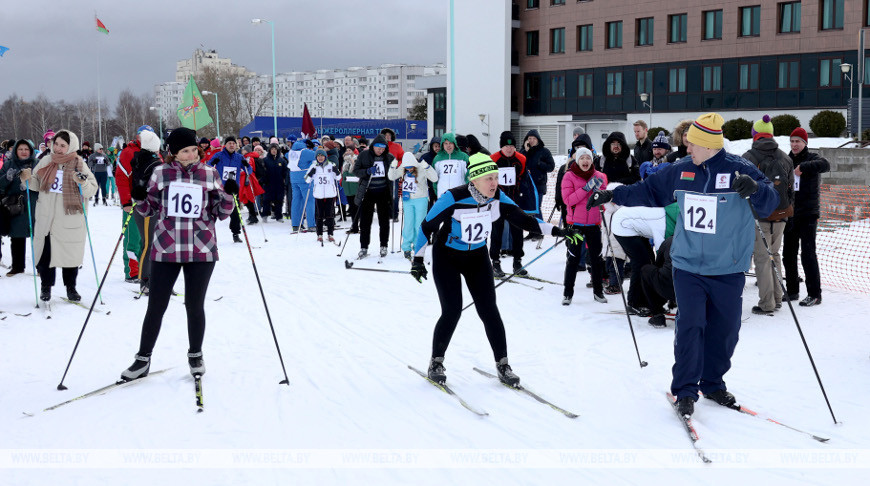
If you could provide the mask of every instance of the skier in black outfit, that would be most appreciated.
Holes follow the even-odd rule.
[[[353,172],[359,179],[359,186],[356,197],[356,203],[359,208],[360,249],[359,258],[365,258],[368,254],[368,247],[371,237],[371,227],[376,206],[379,225],[380,257],[386,256],[389,238],[392,197],[390,189],[390,184],[386,176],[389,168],[394,158],[387,149],[387,142],[383,135],[379,134],[373,141],[369,149],[361,152],[355,163]]]
[[[429,275],[423,261],[426,247],[430,242],[433,246],[433,277],[443,311],[434,330],[432,355],[428,371],[429,379],[438,384],[447,381],[443,364],[445,353],[462,313],[461,277],[464,277],[479,316],[483,323],[496,363],[499,379],[509,386],[519,385],[519,377],[513,373],[508,363],[505,330],[496,302],[493,273],[486,247],[486,240],[494,224],[501,224],[504,219],[533,233],[547,233],[579,240],[579,235],[572,231],[566,231],[526,214],[498,188],[498,168],[491,158],[483,154],[476,154],[470,158],[468,169],[469,184],[448,190],[439,198],[422,223],[415,246],[415,255],[411,269],[412,276],[420,282]]]

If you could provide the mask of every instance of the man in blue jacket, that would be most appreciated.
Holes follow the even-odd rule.
[[[229,135],[224,141],[224,149],[219,152],[212,157],[211,162],[221,177],[223,185],[230,177],[237,183],[236,188],[241,181],[241,173],[246,172],[248,182],[252,171],[250,165],[241,154],[237,152],[237,145],[235,137]],[[239,236],[241,229],[241,222],[238,207],[234,207],[230,220],[230,226],[233,236],[233,241],[240,244],[242,241]],[[251,202],[247,206],[250,216],[247,224],[255,224],[258,222],[256,209]],[[230,195],[237,196],[237,190],[236,193]]]
[[[725,152],[721,128],[725,120],[718,114],[710,113],[698,118],[686,132],[689,156],[651,175],[641,182],[609,191],[597,191],[589,200],[589,208],[611,201],[622,206],[664,207],[676,201],[680,209],[671,250],[675,293],[679,309],[676,322],[671,392],[676,398],[677,411],[684,416],[691,416],[699,390],[708,398],[723,406],[735,407],[736,399],[727,391],[723,376],[730,368],[741,324],[742,294],[754,247],[755,224],[752,212],[743,199],[747,199],[760,217],[767,217],[778,205],[779,197],[769,180],[752,164],[740,157]]]
[[[315,213],[314,202],[309,195],[311,185],[305,182],[305,175],[315,159],[315,151],[308,147],[306,140],[298,140],[292,146],[291,151],[287,153],[289,171],[292,188],[291,221],[294,232],[302,230],[301,223],[304,208],[307,228],[313,228],[315,220]]]

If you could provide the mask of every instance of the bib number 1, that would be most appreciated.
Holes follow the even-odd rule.
[[[716,234],[717,198],[713,196],[689,195],[688,193],[685,197],[684,208],[684,229],[691,232],[710,234]]]
[[[168,198],[168,209],[167,214],[169,217],[192,218],[200,218],[202,209],[202,199],[203,190],[201,185],[188,183],[174,182],[169,185]]]

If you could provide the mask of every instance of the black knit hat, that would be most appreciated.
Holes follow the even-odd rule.
[[[210,140],[208,138],[204,137],[203,137],[199,140],[198,144],[210,144]]]
[[[235,137],[232,135],[230,135],[226,137],[225,138],[223,142],[224,142],[224,144],[231,142],[235,142],[237,141]]]
[[[516,146],[516,139],[510,131],[505,131],[501,133],[499,141],[499,147],[503,147],[509,145]]]
[[[181,127],[172,130],[166,141],[169,147],[169,150],[172,155],[176,155],[181,150],[187,147],[193,146],[197,146],[196,132],[185,127]]]

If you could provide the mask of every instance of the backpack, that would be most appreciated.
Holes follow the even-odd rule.
[[[773,222],[782,221],[794,215],[794,190],[793,175],[790,160],[786,155],[787,163],[778,155],[783,152],[778,150],[775,156],[765,155],[754,149],[750,149],[749,152],[752,156],[754,161],[758,161],[758,168],[772,183],[774,189],[779,196],[779,203],[775,210],[764,220]]]
[[[135,155],[131,163],[132,169],[130,177],[131,187],[137,186],[147,188],[148,183],[155,168],[161,164],[162,162],[157,155],[144,149],[140,149]]]

